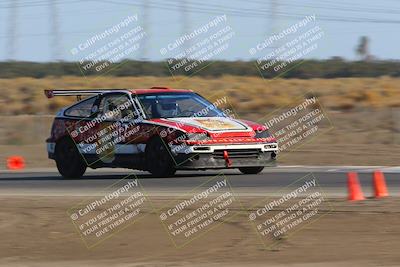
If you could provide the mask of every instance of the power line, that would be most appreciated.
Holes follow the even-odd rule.
[[[264,8],[250,9],[243,8],[237,9],[228,8],[222,5],[212,4],[207,4],[212,8],[204,8],[194,3],[186,3],[185,8],[186,12],[191,13],[214,14],[220,15],[222,13],[233,16],[242,17],[261,17],[265,18],[266,15],[278,17],[284,17],[288,19],[302,19],[306,14],[279,12],[274,12],[271,7],[269,10]],[[127,5],[142,6],[146,2],[146,6],[145,10],[153,9],[157,9],[175,11],[182,11],[182,4],[174,5],[169,4],[165,5],[149,0],[143,0],[139,3],[131,2],[124,2],[113,0],[101,0],[95,2],[102,2],[108,4],[113,4],[125,6]],[[16,21],[17,14],[13,15],[11,14],[17,12],[13,9],[23,6],[22,3],[40,3],[43,5],[49,5],[48,0],[46,2],[38,0],[38,1],[23,2],[16,0],[11,2],[10,8],[13,7],[10,12],[9,27],[8,34],[0,37],[9,38],[9,44],[10,44],[12,37],[18,37],[23,35],[18,35],[17,30],[11,30],[12,28],[16,28],[17,23],[10,23],[14,20]],[[352,18],[332,17],[317,16],[318,20],[326,21],[355,22],[382,23],[387,23],[398,24],[400,21],[396,20],[373,20]],[[53,0],[55,4],[63,4],[81,2],[72,0],[68,2],[60,2],[57,0]],[[25,34],[24,36],[43,36],[50,35],[50,33],[42,33],[38,34]],[[59,32],[59,34],[84,34],[84,32]],[[266,3],[262,1],[246,0],[252,3]],[[10,51],[16,45],[8,45]],[[279,2],[279,6],[283,3]],[[173,1],[175,4],[177,0]]]
[[[395,10],[391,9],[391,10],[387,9],[375,8],[355,7],[354,8],[350,6],[350,7],[335,6],[317,5],[298,4],[286,3],[282,3],[283,6],[297,7],[304,8],[312,8],[324,10],[331,10],[349,12],[368,13],[377,14],[375,13],[392,14],[400,14],[400,10]]]
[[[48,1],[46,0],[41,0],[29,2],[23,2],[20,4],[16,4],[20,1],[16,0],[12,0],[11,3],[5,6],[3,5],[2,7],[0,4],[0,9],[11,9],[15,7],[23,8],[24,7],[31,7],[48,6],[50,5]],[[55,0],[54,3],[57,4],[69,4],[74,3],[81,2],[83,1],[77,0],[63,1]]]
[[[339,2],[325,1],[328,5],[308,4],[303,1],[299,4],[285,2],[281,1],[279,4],[283,6],[295,7],[306,8],[312,8],[326,10],[335,10],[348,12],[371,13],[398,14],[400,14],[400,9],[388,9],[384,7],[380,6],[368,6],[364,4],[362,6],[358,5],[353,5],[350,3],[345,3],[345,5],[337,5]],[[248,2],[257,4],[261,4],[265,3],[264,1],[254,0],[248,0]]]
[[[270,9],[261,8],[257,7],[256,9],[252,8],[242,8],[238,9],[229,7],[222,5],[212,3],[207,5],[207,7],[211,7],[215,10],[228,11],[240,12],[244,12],[250,15],[256,13],[260,14],[261,13],[266,13],[272,15],[273,11]],[[305,5],[303,1],[301,5],[290,4],[280,1],[278,5],[285,6],[289,6],[293,7],[294,6],[312,8],[325,8],[325,6]],[[285,12],[275,12],[276,14],[283,15],[288,15],[305,16],[310,14],[304,14]],[[387,9],[383,10],[381,9],[377,11],[380,11],[395,14],[400,14],[400,10],[391,9]],[[264,6],[266,2],[265,1],[249,0],[247,2],[259,4]],[[199,2],[190,3],[193,8],[199,7]],[[357,9],[351,9],[348,11],[358,11],[362,9],[362,7],[358,7]],[[375,9],[370,8],[370,9],[366,11],[370,12],[377,13]],[[179,0],[166,0],[175,3]],[[343,8],[338,8],[341,10],[347,10],[349,9]],[[342,17],[345,19],[350,19],[352,18],[346,17]],[[368,17],[363,19],[369,19]],[[335,8],[330,8],[333,9]]]
[[[263,9],[256,9],[258,10],[244,8],[238,9],[227,8],[223,6],[219,5],[210,4],[206,5],[213,8],[205,8],[200,5],[193,5],[193,3],[190,3],[187,8],[187,12],[209,14],[215,14],[219,15],[223,13],[229,15],[239,17],[265,17],[266,14],[271,15],[271,11]],[[347,17],[333,16],[319,15],[317,19],[321,21],[334,22],[366,23],[371,23],[400,24],[400,20],[386,19],[378,19],[358,17]],[[164,4],[155,2],[149,0],[149,7],[158,9],[163,10],[167,10],[176,11],[180,9],[182,5]],[[310,14],[305,14],[289,12],[277,12],[278,16],[287,18],[288,19],[301,19]],[[134,2],[125,2],[113,0],[101,0],[101,2],[122,5],[130,5],[137,6],[138,4]],[[218,6],[223,8],[217,8]]]

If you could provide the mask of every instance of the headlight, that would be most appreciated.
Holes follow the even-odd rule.
[[[265,131],[256,131],[255,139],[256,138],[266,138],[271,137],[271,135],[268,130],[263,130]]]
[[[210,138],[206,132],[202,132],[204,133],[187,133],[188,139],[188,140],[195,141],[200,141],[209,140]]]

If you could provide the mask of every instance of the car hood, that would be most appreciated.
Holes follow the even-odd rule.
[[[151,122],[157,125],[164,126],[179,130],[188,133],[202,133],[207,132],[209,136],[213,139],[236,138],[254,138],[256,131],[263,130],[267,128],[260,124],[253,122],[245,120],[239,120],[231,118],[225,117],[183,117],[181,118],[170,118],[152,119]]]
[[[246,125],[246,124],[234,119],[225,117],[184,117],[182,118],[173,118],[163,119],[164,121],[168,121],[176,123],[181,126],[189,126],[202,129],[210,132],[221,131],[252,131],[252,129]]]

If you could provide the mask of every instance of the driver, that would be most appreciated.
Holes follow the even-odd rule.
[[[160,116],[161,117],[167,118],[171,117],[175,117],[178,115],[179,111],[179,107],[177,103],[176,102],[166,101],[157,101],[156,106],[157,112]]]

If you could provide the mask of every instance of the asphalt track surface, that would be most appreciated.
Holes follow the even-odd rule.
[[[58,173],[56,169],[38,169],[19,171],[0,170],[0,196],[16,196],[20,195],[45,196],[72,196],[99,195],[101,191],[124,178],[134,179],[138,178],[139,182],[149,195],[167,196],[172,195],[180,195],[190,191],[216,176],[222,174],[227,177],[235,193],[242,195],[257,196],[272,195],[302,177],[311,174],[316,178],[321,189],[330,197],[344,197],[347,193],[347,172],[356,171],[359,175],[359,179],[366,196],[372,196],[372,171],[378,168],[384,172],[390,196],[400,196],[400,167],[394,167],[366,166],[362,167],[352,166],[328,166],[324,167],[300,166],[282,166],[273,168],[267,168],[259,175],[244,175],[236,170],[210,171],[179,171],[174,178],[153,178],[148,173],[121,169],[108,169],[88,170],[84,177],[78,180],[64,180]]]

